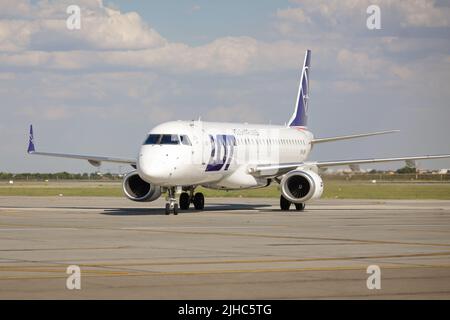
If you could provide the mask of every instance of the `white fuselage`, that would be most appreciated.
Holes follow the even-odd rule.
[[[138,174],[144,180],[155,185],[166,186],[192,186],[201,185],[212,188],[228,189],[251,188],[268,185],[267,179],[261,179],[249,174],[249,169],[256,165],[291,163],[296,163],[304,161],[310,153],[313,136],[310,132],[303,129],[282,126],[194,121],[174,121],[161,124],[152,129],[140,150],[137,165]]]

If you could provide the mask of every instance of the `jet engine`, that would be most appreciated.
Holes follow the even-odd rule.
[[[294,170],[284,175],[284,176],[280,183],[282,195],[288,200],[293,203],[303,203],[309,200],[320,198],[323,192],[323,182],[321,177],[316,173],[312,171],[308,170]]]
[[[155,200],[159,198],[161,194],[161,188],[145,181],[138,175],[137,171],[132,171],[125,176],[123,180],[123,190],[128,199],[135,201],[142,202],[150,202]]]

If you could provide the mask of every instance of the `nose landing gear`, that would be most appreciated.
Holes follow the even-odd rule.
[[[178,214],[178,204],[175,197],[175,187],[171,187],[167,189],[168,194],[166,200],[167,202],[165,208],[165,214],[168,215],[169,215],[172,210],[173,212],[173,214],[176,215]]]

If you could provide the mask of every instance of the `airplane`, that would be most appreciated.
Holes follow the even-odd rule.
[[[307,160],[312,148],[319,144],[398,132],[400,130],[392,130],[315,139],[313,133],[307,129],[309,98],[309,81],[311,57],[311,50],[306,50],[294,111],[286,125],[274,125],[218,122],[207,122],[199,120],[166,122],[156,126],[147,134],[136,158],[120,158],[100,156],[42,152],[36,152],[32,124],[30,128],[28,154],[87,160],[91,165],[98,166],[103,162],[109,162],[130,165],[134,169],[123,178],[123,192],[128,199],[140,202],[149,202],[158,199],[162,194],[166,195],[165,214],[178,214],[178,210],[188,210],[191,204],[198,210],[204,210],[205,200],[203,193],[195,191],[198,186],[222,190],[236,190],[265,187],[276,181],[280,186],[280,209],[287,212],[293,204],[296,211],[303,211],[307,202],[320,198],[323,192],[324,184],[319,171],[329,167],[347,165],[355,166],[360,164],[431,159],[450,158],[450,154],[413,156],[388,158],[358,159],[331,161],[315,161]],[[176,193],[181,193],[177,202]]]

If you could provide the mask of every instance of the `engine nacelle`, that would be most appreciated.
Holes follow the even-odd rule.
[[[295,170],[286,174],[281,181],[281,191],[283,196],[288,200],[293,203],[303,203],[309,200],[320,198],[323,192],[323,182],[321,177],[316,173],[312,171],[308,170]]]
[[[153,201],[159,198],[161,194],[161,188],[145,181],[138,175],[137,171],[132,171],[125,176],[123,180],[123,190],[128,199],[135,201],[142,202],[148,202]]]

